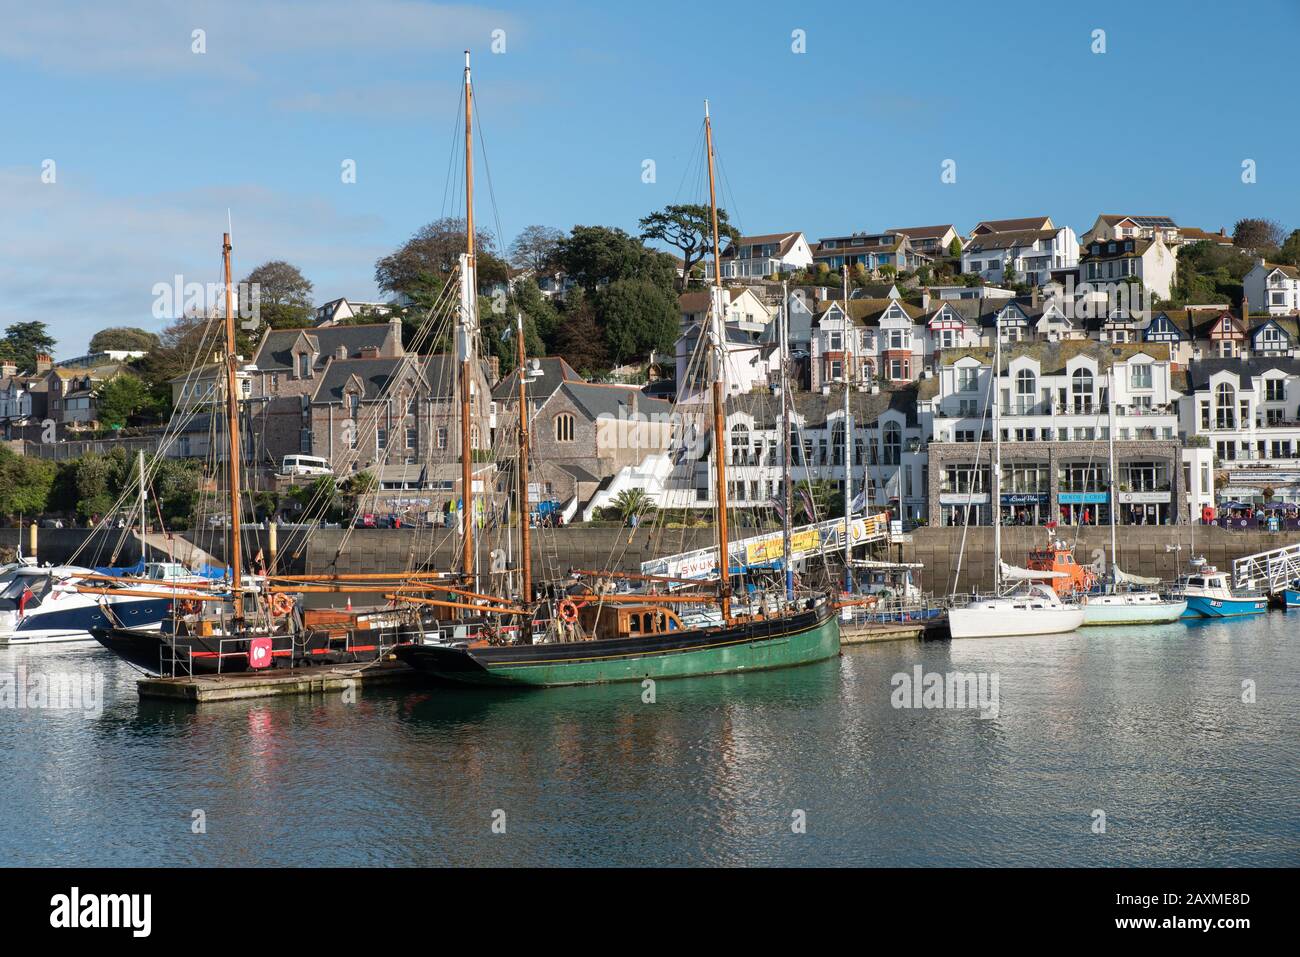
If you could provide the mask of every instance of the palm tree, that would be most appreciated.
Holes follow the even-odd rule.
[[[630,521],[634,516],[640,517],[654,511],[654,505],[650,498],[643,489],[633,488],[621,491],[612,504],[612,508],[617,512],[625,523]]]

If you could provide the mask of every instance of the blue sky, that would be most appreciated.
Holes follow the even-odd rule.
[[[445,201],[464,48],[470,47],[495,209],[479,159],[479,222],[511,239],[526,224],[603,223],[635,230],[637,218],[670,202],[702,200],[698,151],[703,97],[711,100],[727,205],[746,233],[800,229],[818,235],[948,222],[965,231],[979,219],[1046,214],[1082,233],[1100,211],[1167,214],[1184,224],[1215,230],[1243,216],[1265,216],[1300,227],[1300,141],[1293,62],[1300,0],[1261,0],[1238,12],[1204,1],[1038,5],[1021,15],[990,5],[934,2],[923,6],[657,3],[437,4],[406,0],[98,2],[0,0],[0,325],[33,319],[49,322],[63,356],[77,354],[96,330],[111,325],[163,326],[151,313],[155,282],[216,281],[227,208],[234,221],[236,278],[267,258],[287,258],[314,280],[317,299],[374,297],[373,263],[427,221],[462,207]],[[1256,161],[1257,183],[1241,183],[1242,160]],[[206,54],[191,53],[194,29],[206,31]],[[340,182],[345,159],[357,163],[357,183]],[[956,161],[957,182],[939,180],[945,159]],[[505,30],[505,53],[491,53],[492,31]],[[42,162],[55,160],[55,183],[41,182]],[[655,160],[656,182],[641,182],[645,159]],[[806,53],[792,52],[794,30],[805,30]],[[1091,52],[1097,29],[1105,31],[1106,53]]]

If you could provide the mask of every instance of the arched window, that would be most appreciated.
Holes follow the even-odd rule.
[[[1036,391],[1036,377],[1030,369],[1021,369],[1016,376],[1016,386],[1017,406],[1015,411],[1019,414],[1027,414],[1031,412]]]
[[[1231,429],[1236,427],[1236,401],[1235,390],[1229,383],[1221,383],[1216,390],[1216,427],[1220,429]]]
[[[898,465],[901,459],[902,437],[902,431],[896,423],[890,422],[885,425],[882,435],[883,450],[882,459],[882,464],[891,465]]]
[[[1074,370],[1071,379],[1071,383],[1074,412],[1078,413],[1091,411],[1094,381],[1091,371],[1084,368]]]
[[[749,456],[750,436],[748,428],[743,424],[738,423],[732,427],[730,436],[731,446],[730,463],[737,465],[746,464]]]
[[[562,413],[555,416],[554,423],[554,434],[556,442],[572,442],[574,439],[574,415],[567,413]]]

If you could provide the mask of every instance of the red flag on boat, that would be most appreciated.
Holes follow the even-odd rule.
[[[25,616],[25,608],[28,602],[35,596],[29,586],[25,586],[23,591],[19,599],[18,605],[19,617]]]

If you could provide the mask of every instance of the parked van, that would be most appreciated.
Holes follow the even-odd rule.
[[[333,474],[332,469],[326,459],[307,455],[292,454],[284,457],[282,465],[281,474],[287,476],[316,476]]]

